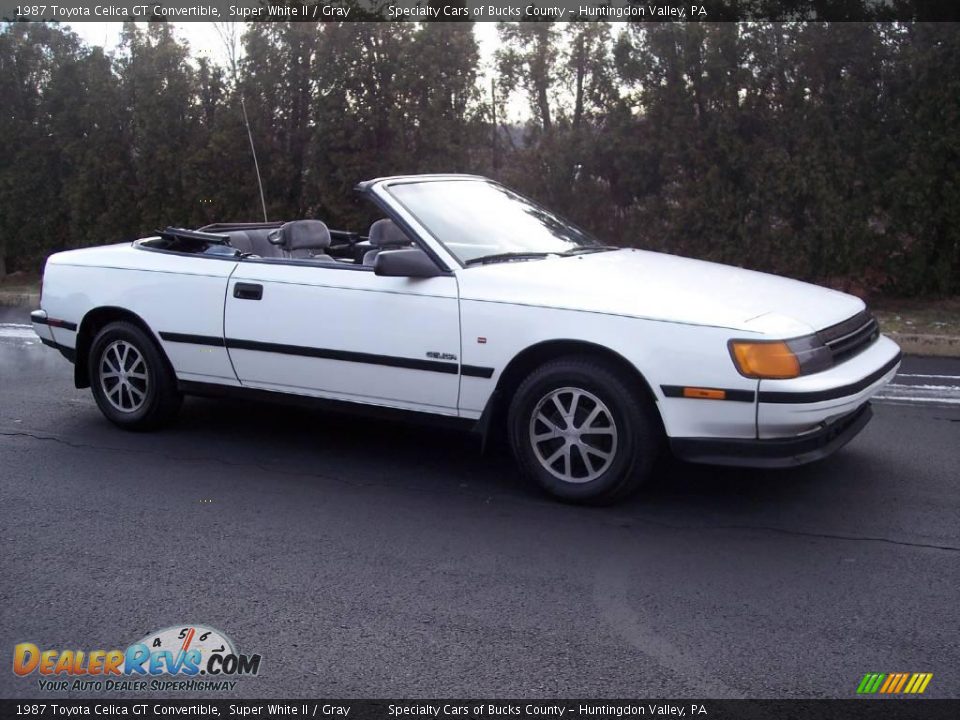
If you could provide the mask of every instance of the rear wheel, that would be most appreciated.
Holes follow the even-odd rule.
[[[172,420],[181,405],[182,397],[177,390],[176,381],[155,342],[137,325],[122,320],[105,326],[96,336],[91,346],[88,364],[92,392],[100,410],[114,424],[129,430],[147,430],[156,428]]]
[[[522,470],[550,494],[567,501],[599,504],[615,501],[636,491],[651,474],[660,447],[660,436],[650,403],[634,379],[600,360],[570,357],[541,366],[523,381],[514,396],[508,415],[509,433],[513,451]]]

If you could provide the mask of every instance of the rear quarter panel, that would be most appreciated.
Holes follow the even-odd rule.
[[[144,320],[168,356],[180,379],[211,380],[236,384],[236,378],[229,361],[225,348],[164,342],[159,337],[160,332],[186,333],[222,338],[224,304],[227,279],[237,264],[231,260],[184,256],[138,249],[128,244],[57,253],[50,257],[44,272],[42,306],[49,316],[80,324],[87,313],[96,308],[113,307],[129,310]],[[76,348],[77,333],[52,327],[55,342],[70,348]]]

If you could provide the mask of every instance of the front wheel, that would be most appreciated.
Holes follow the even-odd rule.
[[[660,435],[650,402],[631,377],[604,362],[587,358],[566,358],[549,363],[537,369],[521,383],[510,406],[508,417],[511,446],[522,470],[550,494],[567,501],[599,504],[615,501],[636,491],[651,474],[660,446]]]
[[[176,387],[176,381],[156,344],[140,327],[128,322],[118,321],[105,326],[97,335],[91,345],[88,365],[92,392],[100,410],[111,422],[123,428],[133,430],[147,430],[156,428],[171,420],[179,409],[182,398]]]

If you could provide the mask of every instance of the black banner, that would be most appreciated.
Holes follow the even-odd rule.
[[[443,22],[486,21],[624,21],[639,22],[688,21],[713,22],[738,21],[960,21],[960,4],[954,0],[692,0],[417,0],[182,0],[124,0],[92,1],[0,0],[0,17],[7,20],[85,22],[166,20],[179,22],[190,21],[439,21]]]
[[[582,720],[699,718],[713,720],[921,720],[954,720],[960,716],[960,700],[914,699],[867,700],[863,699],[836,700],[535,700],[294,700],[77,700],[55,699],[51,700],[0,700],[0,718],[136,717],[141,718],[317,718],[332,720],[502,720],[510,718],[544,720]]]

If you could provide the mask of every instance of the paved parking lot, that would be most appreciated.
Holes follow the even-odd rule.
[[[616,508],[588,509],[559,505],[519,482],[507,458],[480,456],[474,438],[450,432],[252,404],[187,400],[178,425],[156,434],[124,434],[102,419],[88,391],[74,390],[69,363],[16,328],[24,314],[0,313],[0,652],[9,653],[17,641],[62,648],[124,647],[153,630],[195,621],[223,630],[245,651],[263,654],[261,675],[238,683],[236,696],[851,697],[865,672],[934,672],[927,696],[960,697],[960,404],[949,402],[960,362],[910,360],[894,388],[863,435],[825,463],[786,472],[725,470],[665,463],[659,483],[644,495]],[[36,682],[0,672],[0,697],[42,696]]]

